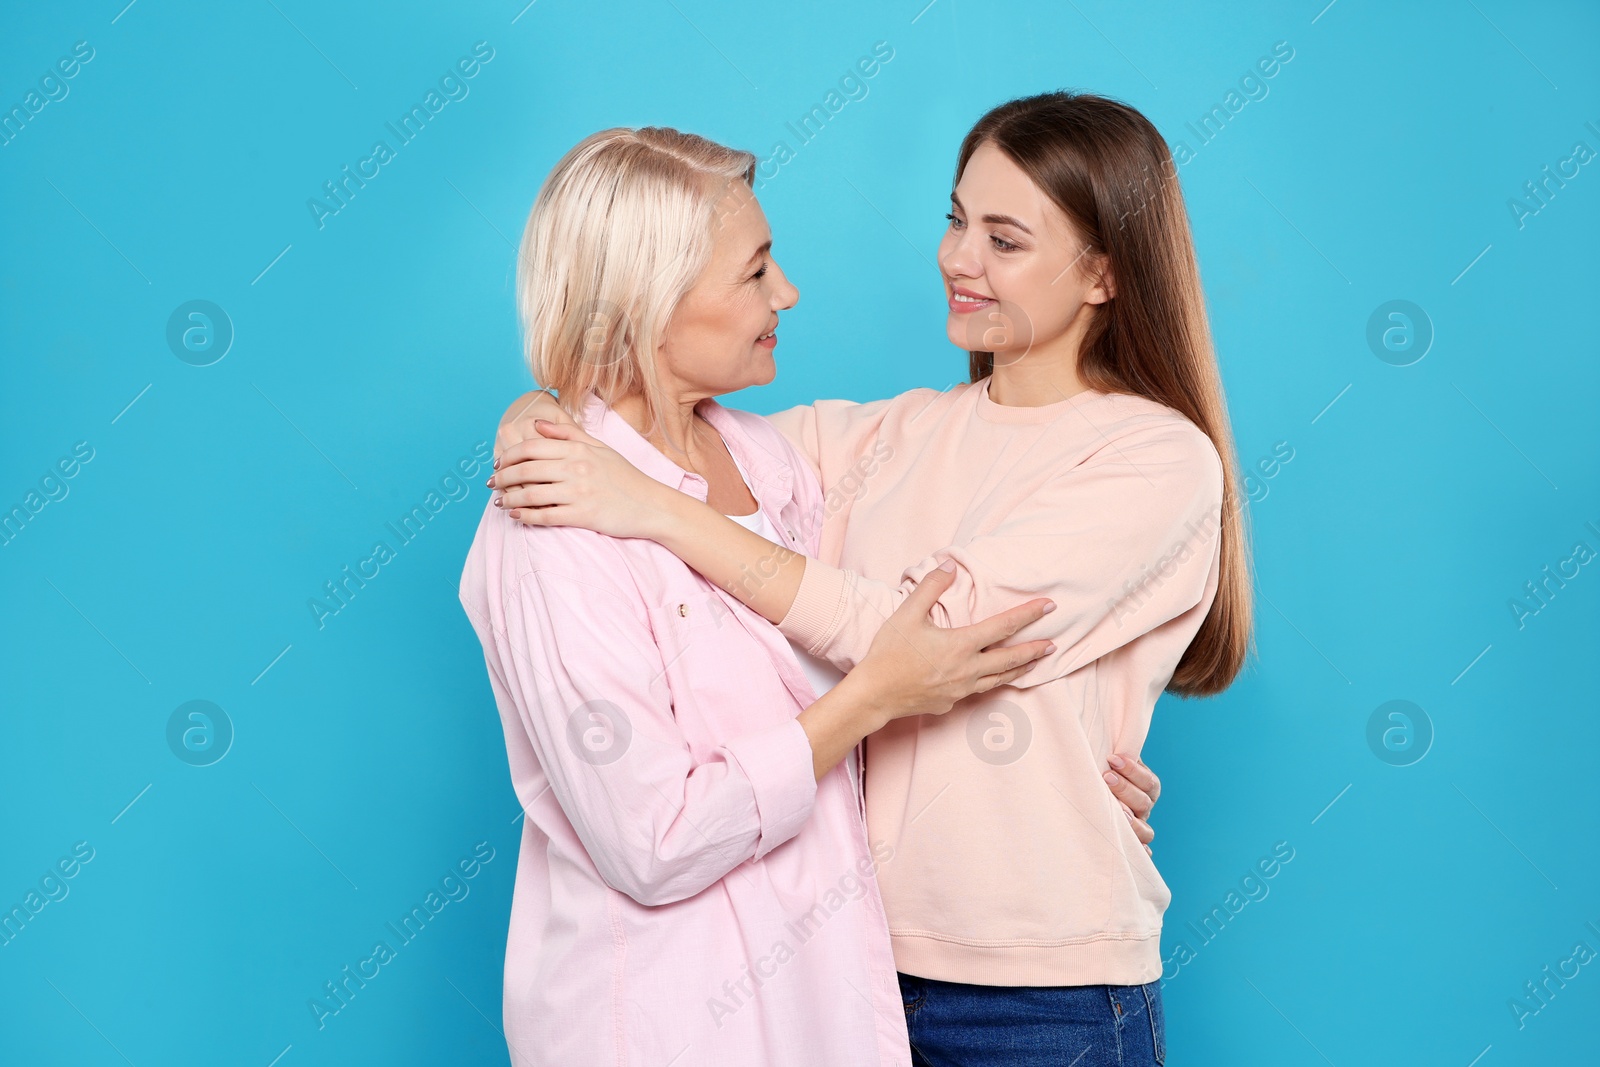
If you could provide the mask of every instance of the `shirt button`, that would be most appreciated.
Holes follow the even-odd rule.
[[[686,604],[680,603],[678,606],[678,611],[681,617],[686,617],[688,613]]]

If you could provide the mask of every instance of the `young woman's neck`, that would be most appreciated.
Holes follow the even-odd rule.
[[[1002,406],[1035,407],[1061,402],[1089,389],[1077,373],[1081,348],[1092,314],[1092,305],[1085,304],[1063,333],[1052,341],[1031,348],[1022,355],[994,352],[993,369],[988,388],[989,399]]]

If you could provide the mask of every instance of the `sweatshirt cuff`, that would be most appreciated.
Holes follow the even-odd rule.
[[[854,574],[824,564],[807,556],[801,582],[789,611],[777,625],[785,636],[799,643],[813,656],[823,656],[822,651],[838,630],[846,607],[848,581]]]
[[[798,833],[809,818],[814,805],[816,790],[813,751],[803,727],[795,719],[773,728],[736,738],[723,746],[740,768],[753,791],[760,825],[760,835],[753,858],[757,860]]]

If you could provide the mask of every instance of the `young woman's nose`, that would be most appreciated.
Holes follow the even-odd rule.
[[[964,234],[948,236],[940,248],[938,258],[940,266],[947,278],[952,277],[976,278],[982,274],[981,262]]]

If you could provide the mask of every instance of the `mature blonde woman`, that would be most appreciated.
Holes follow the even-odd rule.
[[[939,600],[937,619],[958,625],[1030,596],[1048,596],[1059,608],[1027,632],[1060,646],[1010,687],[974,697],[960,715],[897,719],[865,742],[865,811],[871,836],[894,842],[897,859],[880,876],[916,1064],[1151,1067],[1165,1060],[1159,937],[1170,892],[1098,781],[1110,753],[1139,751],[1161,691],[1213,695],[1229,686],[1247,656],[1251,607],[1243,522],[1230,500],[1235,480],[1231,435],[1176,167],[1158,130],[1133,107],[1095,95],[1057,92],[1006,102],[982,117],[960,145],[939,262],[949,340],[971,352],[971,382],[862,404],[825,399],[772,417],[828,486],[848,477],[864,459],[876,464],[867,489],[827,512],[820,558],[769,546],[710,508],[647,486],[622,458],[557,417],[537,396],[506,435],[494,478],[514,516],[537,526],[572,525],[657,542],[738,596],[808,650],[845,670],[860,663],[881,618],[917,595],[952,560],[962,568]]]
[[[505,1032],[516,1065],[905,1065],[911,1060],[875,871],[895,861],[893,842],[867,842],[852,751],[865,735],[902,716],[945,713],[955,701],[1017,679],[1053,646],[1043,639],[996,647],[1051,608],[1040,598],[960,630],[934,626],[926,614],[955,571],[942,571],[884,622],[869,652],[846,676],[793,649],[772,624],[658,545],[579,529],[525,527],[488,505],[462,574],[461,599],[480,637],[503,724],[514,787],[526,814],[507,948],[504,1000]],[[776,316],[798,297],[771,257],[768,225],[750,190],[755,158],[676,131],[611,129],[586,138],[558,163],[540,191],[524,233],[518,284],[531,365],[538,381],[557,389],[589,432],[664,488],[694,498],[789,550],[815,554],[824,495],[805,462],[763,419],[720,407],[712,397],[772,379]]]

